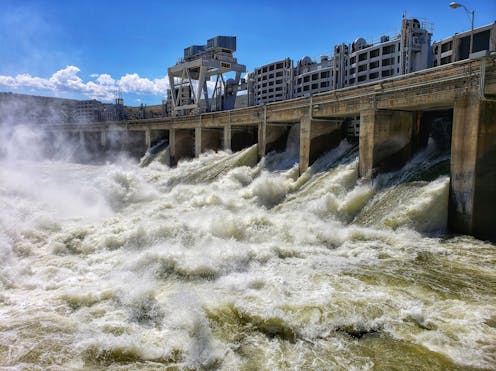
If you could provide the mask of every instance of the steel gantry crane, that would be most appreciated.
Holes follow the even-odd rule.
[[[236,37],[230,36],[217,36],[208,40],[206,45],[194,45],[184,49],[184,58],[172,67],[168,67],[168,73],[170,85],[169,98],[171,106],[171,116],[194,114],[230,109],[234,108],[237,92],[240,87],[241,74],[246,72],[246,66],[238,63],[233,54],[236,49]],[[223,75],[234,71],[234,79],[225,79]],[[207,84],[213,76],[215,81],[213,88]]]

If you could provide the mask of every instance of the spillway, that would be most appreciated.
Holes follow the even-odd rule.
[[[346,142],[321,157],[300,177],[295,157],[272,153],[258,163],[256,145],[237,153],[210,152],[172,168],[154,160],[145,168],[125,159],[97,166],[57,161],[0,160],[0,367],[22,369],[165,369],[334,369],[338,370],[397,369],[493,369],[496,362],[496,248],[492,244],[464,236],[449,236],[446,231],[449,178],[444,170],[447,158],[429,147],[399,171],[382,175],[370,184],[357,179],[357,148]]]

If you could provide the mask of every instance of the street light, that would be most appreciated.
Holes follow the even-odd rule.
[[[470,40],[469,57],[470,59],[470,55],[473,51],[473,42],[474,20],[475,10],[470,11],[462,4],[454,2],[452,2],[448,5],[453,9],[457,9],[455,8],[463,7],[467,14],[467,15],[471,21],[471,27]]]

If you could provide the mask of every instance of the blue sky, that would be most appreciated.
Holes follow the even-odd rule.
[[[463,9],[448,8],[449,1],[432,0],[400,1],[292,1],[182,1],[152,0],[148,1],[114,0],[0,0],[0,91],[5,91],[83,99],[94,98],[102,100],[111,99],[117,86],[121,87],[126,105],[159,104],[167,87],[167,67],[174,65],[186,46],[203,43],[215,35],[237,35],[238,50],[235,56],[250,72],[257,66],[287,57],[297,60],[306,55],[316,58],[322,54],[331,54],[334,45],[342,42],[349,43],[359,36],[371,41],[376,40],[382,34],[394,34],[399,31],[403,12],[409,17],[424,18],[434,26],[433,41],[470,29],[470,21]],[[495,22],[496,17],[496,0],[467,1],[462,2],[470,10],[475,9],[475,27]]]

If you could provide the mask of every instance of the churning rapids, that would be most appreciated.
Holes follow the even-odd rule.
[[[170,168],[157,160],[142,168],[127,160],[101,165],[85,165],[53,160],[31,161],[10,158],[0,160],[0,369],[162,369],[283,370],[287,369],[330,370],[439,370],[494,369],[496,362],[496,246],[465,236],[450,236],[445,233],[449,183],[446,168],[449,159],[431,145],[399,171],[382,175],[371,185],[357,179],[357,149],[346,142],[323,156],[299,178],[296,153],[290,146],[286,154],[270,154],[257,164],[255,146],[237,153],[213,152]]]

